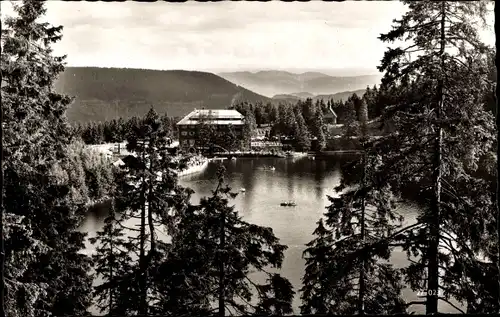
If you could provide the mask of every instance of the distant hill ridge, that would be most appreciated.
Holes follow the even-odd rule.
[[[319,72],[307,72],[296,74],[285,71],[279,71],[267,70],[269,71],[247,72],[249,71],[239,72],[225,72],[219,73],[220,76],[236,84],[263,95],[268,96],[274,96],[280,94],[293,94],[298,91],[305,92],[315,95],[322,95],[333,94],[346,91],[353,91],[379,84],[382,75],[339,76],[332,76]]]
[[[212,73],[197,71],[173,70],[163,71],[157,70],[86,67],[67,67],[55,83],[56,90],[75,97],[75,101],[70,107],[67,114],[70,121],[77,122],[103,121],[121,117],[128,118],[136,115],[141,116],[147,113],[151,105],[154,105],[156,111],[161,114],[167,113],[171,116],[182,116],[196,108],[205,108],[209,109],[224,108],[241,101],[258,102],[269,102],[270,98],[252,92]]]
[[[338,101],[342,100],[345,101],[354,94],[356,94],[360,97],[362,97],[366,91],[366,89],[361,89],[357,90],[351,91],[346,91],[333,94],[317,95],[313,95],[308,93],[300,92],[302,93],[283,94],[279,94],[272,97],[272,99],[276,100],[287,101],[292,102],[309,98],[313,99],[313,101],[320,100],[329,100]]]

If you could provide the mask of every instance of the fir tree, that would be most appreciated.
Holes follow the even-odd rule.
[[[368,110],[366,101],[363,98],[360,102],[359,115],[359,121],[361,132],[360,130],[361,135],[368,136]]]
[[[121,214],[119,225],[136,233],[129,236],[125,242],[118,239],[118,233],[108,225],[94,242],[102,246],[96,257],[97,265],[96,271],[105,277],[105,283],[96,289],[96,295],[102,302],[103,294],[114,294],[116,311],[121,314],[134,314],[147,315],[154,312],[163,295],[157,291],[165,276],[158,276],[158,267],[169,255],[170,244],[158,238],[158,234],[173,236],[176,230],[175,224],[189,197],[183,188],[178,186],[175,170],[179,169],[185,163],[174,161],[167,151],[168,134],[155,111],[151,109],[138,127],[133,127],[127,137],[127,149],[135,154],[124,167],[125,175],[118,178],[116,199],[117,209]],[[115,236],[118,240],[113,242],[127,251],[127,255],[121,254],[119,258],[114,258],[110,245]],[[108,269],[109,259],[114,259],[114,275],[104,273]],[[139,220],[139,229],[127,227],[126,223],[135,220]],[[131,296],[137,297],[137,301],[126,300]],[[102,309],[114,303],[100,305]],[[110,217],[109,223],[116,221]]]
[[[55,27],[37,21],[45,12],[44,3],[37,1],[24,1],[20,4],[12,3],[17,16],[4,19],[5,27],[2,31],[2,72],[3,158],[2,163],[3,177],[3,212],[5,223],[5,246],[6,316],[83,315],[90,303],[91,277],[88,273],[90,269],[90,258],[79,253],[84,247],[84,234],[77,231],[84,208],[83,204],[74,201],[72,193],[79,191],[63,167],[71,164],[68,147],[72,142],[73,134],[64,114],[72,98],[56,93],[53,86],[58,74],[63,71],[64,57],[52,57],[51,44],[60,40],[62,27]]]
[[[217,135],[217,143],[218,143],[224,148],[229,151],[236,150],[234,149],[239,148],[238,143],[242,142],[240,141],[239,141],[236,135],[236,133],[233,127],[232,126],[228,126],[226,131],[220,131]]]
[[[367,106],[367,116],[372,119],[376,117],[375,109],[378,95],[378,90],[376,86],[375,84],[372,89],[368,86],[362,98],[366,104]]]
[[[206,303],[217,303],[214,309],[219,316],[223,316],[228,312],[235,314],[247,314],[252,312],[265,315],[284,314],[292,312],[291,303],[294,294],[290,282],[276,273],[269,272],[269,267],[280,268],[286,246],[279,244],[279,240],[274,235],[271,228],[262,227],[245,222],[228,202],[236,196],[227,185],[223,183],[223,169],[220,168],[218,184],[211,197],[203,198],[199,204],[186,213],[179,225],[180,231],[178,239],[183,239],[186,243],[175,243],[174,253],[190,255],[183,261],[188,261],[189,271],[184,273],[193,288],[190,292],[191,296],[197,296],[197,307],[204,303],[203,309],[207,310]],[[250,279],[248,275],[252,269],[268,275],[267,283],[259,284]],[[257,291],[258,303],[252,303],[252,290]]]
[[[385,109],[384,120],[394,124],[395,131],[377,143],[376,148],[383,155],[384,167],[380,172],[385,175],[395,191],[413,184],[421,188],[420,194],[423,211],[416,220],[420,227],[407,233],[402,245],[408,254],[419,259],[404,270],[406,278],[412,289],[426,292],[426,313],[431,314],[438,312],[438,300],[448,301],[452,296],[464,302],[466,297],[472,296],[468,281],[471,277],[465,265],[476,261],[482,239],[481,233],[492,219],[492,199],[486,194],[472,189],[485,187],[484,180],[474,176],[480,158],[491,150],[493,139],[493,117],[484,110],[481,97],[485,88],[486,72],[474,63],[486,53],[487,49],[479,40],[473,20],[484,17],[486,7],[485,2],[418,1],[405,1],[410,10],[400,19],[395,21],[393,29],[380,37],[382,41],[389,42],[402,39],[408,42],[408,46],[389,49],[384,56],[380,70],[385,72],[381,87],[390,91],[399,91],[391,107]]]
[[[326,130],[326,126],[324,122],[324,118],[323,109],[327,106],[321,105],[320,104],[320,108],[316,111],[314,119],[314,125],[313,123],[314,130],[313,134],[316,138],[317,141],[316,150],[320,151],[324,149],[326,145],[326,139],[325,135],[327,131]]]
[[[268,103],[266,106],[266,111],[268,118],[268,123],[273,124],[271,123],[275,123],[278,119],[278,109],[275,104]]]
[[[197,127],[198,131],[199,138],[198,142],[201,147],[207,149],[212,153],[213,153],[217,144],[218,132],[215,125],[211,124],[211,118],[207,116],[200,116]]]
[[[253,136],[254,132],[256,128],[256,122],[255,117],[253,111],[247,111],[245,115],[243,131],[243,141],[245,149],[250,147],[251,140]]]
[[[358,141],[363,149],[359,160],[346,166],[343,178],[336,191],[341,193],[339,198],[328,197],[331,203],[325,216],[325,221],[319,219],[317,228],[313,234],[317,237],[309,243],[304,253],[306,260],[306,270],[303,280],[301,312],[304,314],[316,313],[321,314],[331,313],[350,314],[388,314],[404,312],[406,306],[401,296],[402,285],[400,273],[389,264],[383,263],[389,260],[392,250],[387,240],[401,225],[403,218],[395,212],[395,201],[387,185],[380,183],[376,173],[377,167],[380,163],[379,157],[370,153],[366,129],[360,129]]]
[[[343,115],[344,124],[342,128],[342,137],[341,141],[344,149],[359,149],[359,140],[357,139],[361,133],[366,131],[363,129],[361,129],[361,125],[357,118],[357,117],[353,101],[352,100],[348,100],[343,107],[343,111],[341,112]]]
[[[310,134],[307,128],[306,123],[300,112],[299,108],[295,108],[294,115],[295,113],[295,121],[292,127],[293,136],[295,140],[295,148],[299,151],[304,152],[309,150],[311,145]]]
[[[280,104],[278,108],[278,112],[277,121],[275,125],[275,130],[277,135],[282,136],[291,136],[293,132],[292,128],[294,127],[295,120],[295,116],[293,110],[291,106],[287,104]]]
[[[105,224],[102,231],[98,232],[96,237],[89,239],[92,244],[97,244],[93,258],[96,275],[102,278],[104,282],[96,287],[95,286],[94,297],[101,313],[107,311],[109,316],[116,315],[127,315],[127,310],[130,306],[127,302],[127,288],[135,283],[129,279],[134,268],[134,262],[131,255],[137,251],[136,245],[132,243],[126,238],[120,217],[115,213],[114,200],[111,204],[110,214],[105,220]]]

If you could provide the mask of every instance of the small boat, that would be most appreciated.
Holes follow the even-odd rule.
[[[289,202],[283,202],[279,205],[284,206],[295,207],[296,205],[296,203],[291,201],[287,201]]]
[[[235,161],[236,159],[237,158],[233,156],[232,158],[231,156],[231,160]]]
[[[247,190],[244,188],[240,188],[241,193],[242,192],[245,192]]]

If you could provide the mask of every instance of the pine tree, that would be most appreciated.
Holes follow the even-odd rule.
[[[295,117],[294,112],[292,108],[289,104],[280,104],[278,108],[277,121],[275,125],[275,129],[277,133],[281,136],[292,136],[292,129],[295,123]]]
[[[81,137],[85,144],[93,144],[91,129],[91,125],[89,124],[82,124],[82,130]]]
[[[296,108],[300,112],[304,119],[307,126],[310,127],[313,125],[316,111],[320,108],[320,102],[318,99],[314,104],[312,98],[308,98],[304,101],[298,101]]]
[[[197,126],[200,146],[207,149],[211,152],[215,151],[215,147],[217,144],[217,138],[218,138],[216,126],[210,123],[211,118],[201,116]]]
[[[367,106],[367,118],[369,118],[373,119],[376,117],[375,110],[378,92],[376,85],[374,85],[373,88],[367,87],[366,91],[361,99],[365,102]]]
[[[189,269],[184,274],[184,278],[188,279],[192,287],[190,294],[197,297],[198,308],[200,303],[217,303],[214,309],[220,317],[229,312],[233,314],[247,314],[252,312],[265,315],[286,314],[292,312],[291,303],[294,294],[290,282],[276,273],[269,272],[269,267],[280,268],[286,246],[279,244],[279,240],[274,235],[271,228],[262,227],[245,222],[228,202],[236,196],[229,186],[225,185],[223,177],[224,169],[220,168],[218,173],[219,177],[218,184],[211,197],[203,198],[198,206],[194,206],[186,213],[179,224],[180,232],[177,238],[187,242],[174,242],[174,254],[184,254]],[[267,283],[259,284],[249,278],[250,269],[265,273],[268,277]],[[258,302],[252,304],[252,290],[257,292]],[[208,309],[205,304],[203,308]]]
[[[358,138],[361,133],[365,132],[357,118],[354,102],[350,98],[342,107],[344,111],[339,112],[343,115],[344,124],[342,128],[342,137],[341,141],[344,149],[359,149],[360,144]]]
[[[219,131],[218,135],[217,136],[218,143],[224,148],[229,151],[232,151],[239,147],[238,144],[242,141],[237,138],[235,130],[232,126],[228,126],[226,131]]]
[[[247,111],[245,115],[243,131],[243,141],[246,148],[250,148],[250,143],[256,128],[256,122],[255,117],[253,111]]]
[[[404,40],[409,43],[407,47],[390,48],[385,54],[379,69],[385,73],[381,86],[388,91],[399,91],[392,107],[385,109],[384,120],[392,122],[397,130],[377,143],[376,148],[383,154],[384,166],[381,170],[395,190],[403,188],[413,184],[421,188],[420,196],[423,209],[417,220],[421,229],[409,231],[403,244],[408,253],[419,259],[404,270],[411,289],[426,291],[426,313],[431,314],[438,312],[438,300],[448,301],[452,296],[465,303],[465,298],[471,296],[467,282],[470,278],[470,271],[465,270],[465,263],[474,262],[480,250],[481,233],[492,219],[492,199],[474,189],[484,187],[484,181],[474,176],[479,160],[490,151],[493,140],[493,117],[485,112],[481,97],[486,81],[485,71],[473,63],[488,51],[479,40],[473,20],[484,17],[486,2],[446,1],[405,1],[410,10],[401,19],[395,20],[393,29],[379,38],[385,42]]]
[[[300,112],[300,108],[296,107],[294,110],[295,119],[291,130],[293,134],[293,137],[295,141],[295,146],[296,150],[303,152],[308,151],[311,146],[310,134],[307,128],[306,123]]]
[[[361,121],[360,115],[360,111],[362,99],[355,93],[349,97],[347,101],[351,102],[354,108],[356,115],[356,120]]]
[[[326,126],[324,122],[324,117],[323,110],[326,106],[322,104],[315,113],[314,122],[313,126],[314,128],[313,136],[315,136],[317,141],[317,145],[316,150],[320,151],[324,149],[326,145],[326,139],[325,135],[327,131],[326,130]]]
[[[258,102],[255,106],[254,111],[254,115],[256,120],[256,124],[259,129],[264,122],[265,120],[264,114],[265,116],[264,110],[264,106],[262,102]]]
[[[127,137],[127,149],[136,155],[124,167],[125,175],[118,178],[116,199],[117,211],[121,213],[120,222],[110,218],[108,223],[114,222],[136,234],[127,237],[126,243],[118,239],[118,232],[109,226],[93,241],[102,247],[95,258],[98,266],[96,270],[105,278],[105,283],[96,289],[96,295],[102,302],[103,294],[114,294],[116,312],[123,314],[135,314],[146,315],[154,313],[162,295],[158,291],[159,286],[166,277],[158,275],[158,268],[169,255],[170,244],[158,238],[158,233],[168,236],[175,235],[177,218],[189,198],[184,189],[178,186],[175,171],[185,163],[174,161],[167,151],[168,134],[155,111],[151,109],[138,127],[133,127]],[[116,236],[117,240],[113,242],[129,254],[121,254],[119,258],[115,258],[113,275],[105,273],[108,268],[110,258],[113,259],[110,244]],[[130,228],[126,223],[139,219],[139,229]],[[129,301],[130,296],[137,297],[137,301]],[[101,306],[113,305],[113,302]]]
[[[366,129],[360,129],[358,142],[362,149],[360,158],[346,167],[341,183],[335,191],[342,192],[338,198],[328,197],[331,203],[325,216],[325,221],[319,219],[317,228],[313,234],[317,237],[308,244],[304,254],[306,261],[306,270],[303,280],[301,313],[306,314],[314,313],[321,314],[331,313],[339,314],[388,314],[405,312],[406,306],[401,296],[402,285],[400,273],[385,262],[389,260],[393,248],[386,242],[401,225],[403,218],[395,212],[395,202],[389,188],[378,180],[376,172],[380,162],[379,157],[370,152]]]
[[[77,231],[84,208],[83,204],[73,201],[72,193],[78,191],[63,167],[69,165],[68,147],[71,143],[73,134],[64,114],[72,98],[56,93],[53,86],[58,74],[63,71],[64,57],[52,57],[51,44],[60,40],[62,27],[54,27],[36,20],[45,14],[44,2],[23,0],[22,4],[13,3],[17,16],[4,19],[5,27],[2,31],[2,43],[1,66],[2,74],[3,158],[2,163],[3,177],[3,212],[5,224],[5,261],[6,301],[5,314],[9,316],[62,315],[83,315],[90,303],[91,277],[88,273],[90,269],[90,258],[79,253],[84,247],[84,234]]]
[[[268,103],[266,106],[266,112],[268,116],[269,119],[268,123],[271,124],[275,123],[278,119],[278,109],[275,104]]]
[[[109,216],[105,220],[105,224],[101,232],[97,232],[97,236],[89,239],[92,244],[97,244],[93,258],[96,275],[102,278],[105,282],[95,287],[94,297],[101,313],[107,311],[109,316],[116,315],[126,315],[129,304],[127,304],[127,289],[135,283],[129,278],[133,275],[129,273],[134,270],[134,262],[131,254],[137,251],[136,246],[130,241],[126,239],[123,227],[119,215],[115,212],[114,201],[112,200],[110,212]]]
[[[117,139],[116,141],[121,143],[122,142],[124,141],[124,137],[126,134],[126,124],[125,120],[121,117],[117,120],[117,129],[116,133],[117,135]]]
[[[368,136],[368,109],[366,101],[363,98],[360,103],[359,114],[359,123],[361,131],[360,130],[361,135]]]

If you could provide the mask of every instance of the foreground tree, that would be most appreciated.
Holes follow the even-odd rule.
[[[471,263],[476,263],[482,247],[484,235],[480,234],[490,223],[494,223],[492,193],[476,189],[488,187],[484,180],[475,175],[480,159],[490,152],[493,144],[493,117],[484,110],[482,99],[486,85],[487,71],[476,61],[483,59],[488,50],[480,41],[473,20],[485,18],[486,2],[452,1],[405,1],[410,10],[399,20],[395,20],[393,29],[379,38],[386,42],[405,40],[409,46],[389,49],[384,56],[380,70],[385,72],[382,84],[385,90],[398,90],[398,100],[390,107],[385,109],[384,120],[393,124],[396,131],[378,142],[375,147],[383,157],[384,164],[380,171],[397,192],[412,186],[421,189],[418,197],[423,209],[416,221],[422,227],[408,231],[402,243],[413,263],[405,270],[406,278],[412,289],[426,292],[426,314],[438,313],[438,300],[449,301],[453,296],[464,303],[473,297],[479,297],[484,295],[474,293],[468,285],[472,272],[483,269],[478,265],[471,268]]]
[[[82,192],[66,168],[70,163],[69,146],[72,142],[72,132],[64,114],[72,100],[67,96],[56,93],[53,87],[58,74],[64,70],[64,57],[52,57],[51,45],[60,40],[62,27],[55,27],[36,21],[45,13],[44,2],[23,0],[22,4],[12,3],[17,16],[6,18],[2,36],[1,68],[2,72],[2,137],[3,203],[2,210],[5,229],[5,314],[9,316],[74,315],[83,315],[90,304],[90,294],[92,279],[89,275],[90,259],[79,252],[84,248],[84,234],[77,231],[81,222],[85,199],[77,198],[74,193]]]
[[[113,213],[107,220],[107,225],[93,242],[99,246],[96,258],[96,270],[105,282],[96,288],[95,296],[99,299],[100,309],[127,315],[148,315],[155,311],[158,304],[163,295],[157,291],[158,284],[165,280],[165,276],[158,276],[158,268],[169,255],[170,244],[166,238],[175,234],[177,220],[189,197],[183,188],[178,186],[175,170],[179,169],[185,163],[174,161],[167,151],[168,133],[156,112],[152,108],[142,121],[142,125],[132,129],[127,138],[127,149],[136,154],[123,166],[124,172],[117,179],[116,209],[121,215],[117,218]],[[122,237],[121,227],[130,231],[128,237]],[[138,228],[131,228],[130,225],[138,220]],[[138,297],[138,301],[129,301],[130,296]],[[164,238],[157,237],[160,232]],[[110,301],[104,301],[107,296]]]
[[[391,255],[393,249],[387,241],[402,224],[403,218],[395,212],[395,200],[388,186],[380,181],[376,172],[381,163],[379,156],[370,154],[365,119],[353,130],[348,128],[347,133],[357,132],[357,147],[363,149],[357,159],[343,168],[345,174],[336,190],[341,196],[337,198],[328,197],[331,203],[323,219],[318,220],[318,226],[314,232],[315,239],[308,243],[303,255],[306,259],[306,270],[303,280],[301,314],[384,314],[403,313],[407,309],[400,293],[403,287],[400,273],[387,263]],[[367,111],[360,108],[360,114]]]
[[[279,244],[279,240],[273,234],[271,228],[262,227],[243,221],[233,207],[229,205],[229,199],[236,196],[223,182],[223,168],[219,173],[219,179],[217,187],[214,191],[212,196],[201,200],[199,205],[189,209],[179,224],[180,232],[175,243],[174,254],[189,256],[183,260],[188,263],[189,269],[183,270],[184,278],[188,280],[192,286],[190,296],[197,296],[198,308],[200,303],[218,303],[212,310],[217,312],[219,316],[224,316],[228,312],[235,314],[247,314],[252,312],[263,315],[279,315],[292,313],[291,304],[294,294],[290,282],[276,273],[271,272],[268,267],[280,268],[286,246]],[[268,276],[267,283],[261,285],[249,278],[252,269]],[[258,303],[252,303],[252,290],[257,291]],[[205,304],[204,309],[208,309]]]
[[[130,305],[123,294],[127,294],[131,281],[127,278],[134,269],[134,261],[132,257],[133,252],[137,252],[136,245],[127,239],[120,215],[115,212],[115,203],[114,198],[111,202],[110,214],[105,220],[103,229],[94,237],[90,238],[91,244],[96,244],[95,253],[92,257],[96,271],[96,275],[103,279],[104,282],[95,288],[94,293],[95,302],[101,313],[106,311],[109,316],[118,315],[126,315]]]

